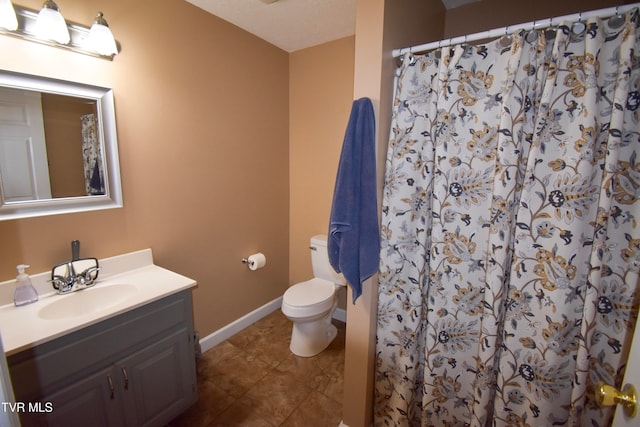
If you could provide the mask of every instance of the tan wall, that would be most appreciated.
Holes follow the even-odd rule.
[[[51,194],[53,198],[63,197],[86,196],[82,142],[82,126],[80,118],[84,115],[96,112],[95,106],[82,99],[47,93],[43,93],[41,100],[47,150],[47,160],[49,171]]]
[[[633,0],[539,0],[532,1],[496,0],[483,0],[479,2],[472,3],[447,11],[446,18],[445,37],[453,37],[461,35],[466,35],[501,27],[569,14],[599,9],[617,5],[634,3]]]
[[[384,163],[389,134],[393,76],[395,69],[395,61],[390,54],[393,49],[441,38],[444,26],[444,8],[438,0],[356,0],[356,32],[354,98],[368,97],[372,99],[377,116],[378,186],[381,191],[384,174]],[[347,304],[347,327],[345,364],[343,422],[353,427],[371,425],[373,416],[373,404],[375,337],[377,302],[377,277],[365,282],[362,295],[354,304]],[[346,299],[351,301],[351,292]]]
[[[354,37],[348,37],[332,42],[295,52],[290,55],[290,194],[289,279],[291,284],[312,278],[309,245],[309,238],[314,235],[327,233],[334,186],[343,139],[351,108],[353,89]],[[338,294],[341,307],[345,308],[346,290]]]
[[[82,256],[105,257],[149,247],[153,248],[156,263],[198,280],[199,286],[194,292],[195,324],[202,337],[281,295],[288,285],[289,206],[289,85],[287,53],[181,0],[145,1],[115,0],[66,0],[58,4],[67,19],[89,25],[98,10],[102,10],[123,50],[112,62],[20,40],[0,36],[0,68],[114,88],[124,200],[123,209],[0,222],[0,281],[14,278],[16,263],[29,263],[34,274],[70,258],[70,240],[80,239]],[[267,255],[267,268],[251,273],[240,259],[259,250]],[[39,10],[42,0],[21,0],[20,5]]]

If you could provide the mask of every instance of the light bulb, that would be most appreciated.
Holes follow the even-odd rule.
[[[70,42],[70,37],[66,22],[60,12],[56,3],[52,0],[46,0],[37,17],[35,32],[37,37],[41,39],[54,41],[61,44],[66,44]]]
[[[112,33],[106,21],[103,17],[102,11],[98,13],[94,22],[90,29],[88,36],[85,43],[85,47],[101,55],[108,56],[117,54],[118,52],[116,43]]]
[[[0,27],[11,31],[15,31],[18,27],[18,23],[15,11],[12,4],[10,0],[0,0]]]

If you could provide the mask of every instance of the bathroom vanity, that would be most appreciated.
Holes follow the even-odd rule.
[[[93,287],[67,295],[43,294],[37,303],[21,307],[6,305],[0,307],[0,325],[18,412],[23,426],[163,426],[197,400],[195,360],[195,340],[192,316],[191,288],[195,281],[152,264],[150,250],[134,253],[133,258],[100,261],[106,277]],[[34,285],[42,279],[32,275]]]

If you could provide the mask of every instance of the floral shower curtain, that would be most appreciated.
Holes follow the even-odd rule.
[[[404,58],[397,90],[387,160],[383,207],[378,315],[375,425],[474,426],[608,425],[614,412],[594,406],[592,385],[601,380],[620,387],[638,307],[638,275],[640,268],[640,161],[638,157],[640,137],[640,54],[637,11],[622,16],[561,25],[555,30],[524,32],[480,46],[458,45]]]
[[[105,194],[105,190],[102,167],[102,157],[99,140],[98,141],[96,118],[94,113],[82,115],[81,119],[82,148],[83,156],[83,168],[85,180],[85,190],[87,195],[101,195]]]

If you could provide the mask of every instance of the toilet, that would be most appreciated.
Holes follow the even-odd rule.
[[[330,266],[327,249],[327,235],[316,235],[311,238],[310,250],[314,277],[309,280],[295,284],[284,293],[281,308],[284,315],[293,322],[290,349],[296,356],[309,357],[316,355],[324,350],[336,337],[337,329],[331,322],[333,313],[337,304],[336,291],[339,286],[345,286],[345,281],[342,275],[338,273]]]

